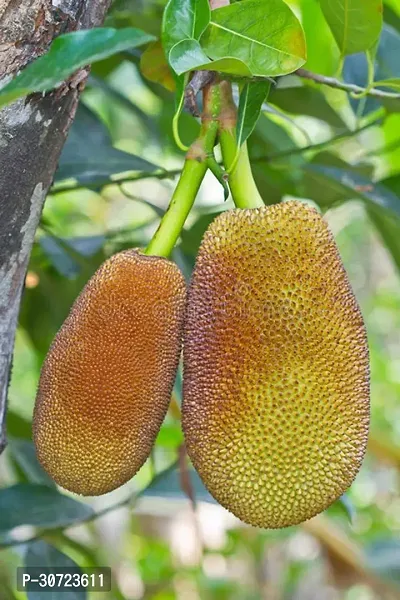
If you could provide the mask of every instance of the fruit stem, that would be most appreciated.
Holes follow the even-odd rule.
[[[167,210],[161,220],[159,226],[145,251],[149,255],[168,256],[173,249],[195,200],[197,194],[208,167],[209,160],[213,155],[213,151],[218,131],[219,123],[218,119],[221,108],[221,92],[219,83],[215,82],[203,88],[203,109],[201,129],[198,137],[188,150],[183,169]]]
[[[224,80],[221,84],[221,99],[222,105],[220,117],[219,138],[224,166],[229,175],[228,181],[233,200],[237,208],[254,208],[264,206],[264,203],[254,180],[248,155],[247,144],[245,143],[238,149],[236,138],[237,109],[233,100],[231,83]]]

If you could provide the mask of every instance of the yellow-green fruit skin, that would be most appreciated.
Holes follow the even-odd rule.
[[[115,255],[105,262],[89,281],[75,302],[69,315],[54,340],[42,368],[34,412],[33,435],[39,461],[52,478],[64,488],[81,495],[100,495],[119,487],[136,473],[148,457],[168,407],[181,350],[183,319],[186,296],[186,284],[177,266],[163,258],[146,256],[135,250],[128,250]]]
[[[362,317],[333,238],[325,222],[316,210],[300,202],[287,202],[269,207],[224,212],[212,222],[202,241],[189,290],[184,335],[183,427],[188,454],[207,488],[217,501],[246,523],[265,528],[279,528],[300,523],[323,511],[349,487],[361,466],[366,447],[369,424],[369,361],[366,334]]]

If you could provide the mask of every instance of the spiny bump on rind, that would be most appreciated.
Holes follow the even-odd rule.
[[[277,528],[297,524],[323,511],[348,488],[360,468],[366,447],[369,423],[369,364],[366,334],[361,314],[343,266],[333,237],[318,212],[301,202],[286,202],[275,206],[224,212],[213,221],[203,238],[189,290],[184,331],[184,369],[182,422],[188,453],[203,482],[216,500],[242,520],[255,526]]]
[[[69,315],[54,340],[43,365],[34,410],[33,433],[38,459],[49,474],[62,487],[81,495],[100,495],[119,487],[136,473],[148,457],[168,407],[181,350],[183,318],[187,287],[179,269],[175,264],[163,258],[144,255],[134,249],[115,254],[101,266],[87,284],[75,302]]]

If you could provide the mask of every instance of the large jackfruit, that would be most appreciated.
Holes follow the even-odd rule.
[[[217,501],[245,522],[261,527],[276,528],[297,524],[324,510],[348,488],[360,468],[366,447],[369,422],[369,367],[367,341],[363,321],[333,238],[324,221],[315,210],[299,202],[287,202],[276,206],[224,212],[212,222],[202,241],[189,291],[184,336],[183,426],[188,454],[206,486]]]
[[[123,484],[136,473],[148,457],[168,407],[181,349],[181,339],[186,287],[182,274],[174,263],[162,258],[143,255],[135,250],[128,250],[115,255],[104,263],[89,281],[74,304],[68,317],[56,336],[43,365],[35,405],[33,429],[37,455],[44,468],[57,483],[75,493],[86,495],[104,494]]]

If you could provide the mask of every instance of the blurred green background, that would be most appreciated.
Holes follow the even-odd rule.
[[[106,496],[81,501],[91,509],[76,507],[70,521],[51,483],[36,462],[30,438],[30,424],[41,363],[56,332],[85,282],[108,255],[127,247],[145,246],[168,204],[176,180],[172,174],[182,166],[182,154],[175,147],[170,130],[175,101],[172,93],[151,79],[170,78],[154,46],[142,60],[142,50],[122,53],[94,65],[45,207],[27,275],[16,342],[12,380],[9,392],[8,445],[0,464],[0,600],[27,598],[15,588],[15,567],[24,564],[33,547],[42,558],[58,550],[81,566],[111,565],[115,584],[111,593],[89,593],[90,600],[287,600],[371,600],[379,598],[400,598],[400,199],[400,105],[383,105],[376,100],[350,98],[346,93],[287,76],[274,89],[249,144],[255,176],[266,204],[297,197],[318,205],[334,232],[346,268],[363,313],[368,332],[371,360],[371,435],[367,455],[359,475],[346,496],[321,515],[306,524],[279,531],[256,530],[241,523],[211,499],[194,474],[190,473],[198,502],[195,510],[181,489],[176,464],[182,440],[179,419],[181,392],[179,373],[170,410],[161,430],[151,459],[131,482]],[[202,233],[216,213],[229,207],[219,183],[208,173],[173,257],[189,278]],[[303,22],[308,41],[308,68],[320,73],[335,74],[339,54],[316,0],[289,2]],[[106,22],[110,27],[135,26],[158,36],[164,1],[116,0]],[[400,77],[400,3],[394,0],[385,2],[385,24],[375,66],[388,76]],[[367,66],[362,55],[352,55],[345,60],[344,76],[347,81],[364,84]],[[199,124],[185,113],[180,119],[181,138],[190,143],[195,137]],[[40,505],[40,494],[49,489],[54,491]],[[51,595],[30,595],[28,600],[41,600]],[[84,596],[61,596],[73,600],[83,600]]]

